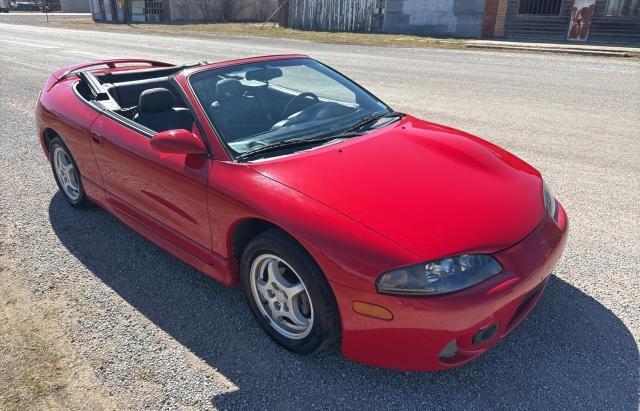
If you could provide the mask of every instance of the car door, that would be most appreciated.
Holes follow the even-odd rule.
[[[205,155],[160,153],[151,147],[152,132],[116,115],[111,115],[107,112],[99,117],[92,126],[91,135],[93,151],[103,178],[106,202],[115,211],[135,220],[180,247],[204,261],[211,255],[211,240],[206,199],[207,179],[212,160]]]

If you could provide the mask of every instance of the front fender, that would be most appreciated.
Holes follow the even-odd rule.
[[[375,292],[375,280],[380,273],[396,267],[418,262],[418,257],[356,221],[301,193],[256,172],[242,163],[222,162],[215,161],[209,179],[208,200],[212,230],[213,251],[226,258],[233,258],[232,244],[233,230],[239,221],[249,218],[263,219],[281,228],[302,244],[320,266],[330,282]]]

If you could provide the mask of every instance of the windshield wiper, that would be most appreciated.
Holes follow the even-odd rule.
[[[405,116],[401,113],[392,111],[390,112],[378,112],[364,117],[355,124],[334,134],[323,135],[322,137],[310,138],[301,137],[280,141],[280,142],[264,146],[241,154],[236,157],[238,159],[244,159],[259,154],[281,150],[287,148],[292,148],[326,142],[337,139],[350,138],[362,135],[363,133],[355,131],[381,118]]]
[[[327,142],[332,140],[355,137],[360,135],[360,133],[352,132],[341,132],[339,133],[315,138],[307,139],[303,137],[285,140],[280,142],[264,146],[241,154],[236,157],[238,159],[245,159],[254,155],[269,152],[281,150],[287,148],[291,148],[310,145]]]
[[[368,124],[372,123],[377,120],[382,118],[395,117],[403,116],[403,114],[395,111],[391,111],[389,112],[377,112],[370,115],[364,117],[353,125],[342,131],[344,133],[354,131],[363,127]]]

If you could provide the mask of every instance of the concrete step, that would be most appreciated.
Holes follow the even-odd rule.
[[[636,57],[640,56],[640,49],[636,49],[632,48],[624,49],[613,47],[605,47],[563,44],[535,43],[503,42],[493,41],[471,40],[464,43],[464,48],[504,50],[539,52],[567,54],[608,57]]]

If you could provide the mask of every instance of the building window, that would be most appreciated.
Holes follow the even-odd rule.
[[[161,22],[163,13],[163,0],[145,0],[145,6],[146,22]]]
[[[520,0],[519,7],[519,14],[540,15],[559,15],[562,2],[562,0]]]
[[[640,0],[609,0],[607,8],[606,16],[624,17],[636,17],[640,16]]]

